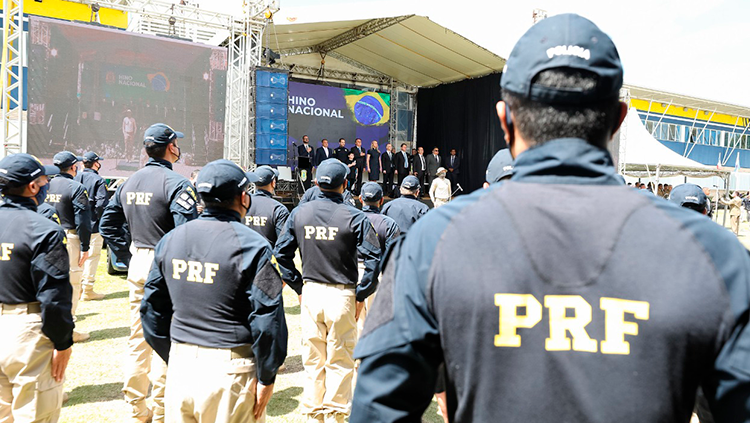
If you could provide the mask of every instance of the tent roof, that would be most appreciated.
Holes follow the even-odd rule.
[[[750,118],[750,107],[731,104],[667,92],[649,88],[639,87],[628,85],[623,86],[630,91],[631,97],[644,100],[651,100],[656,102],[702,110],[710,111],[740,117]]]
[[[660,174],[664,176],[682,174],[688,176],[709,176],[721,174],[726,172],[713,167],[707,166],[678,154],[661,143],[653,137],[643,125],[636,109],[631,107],[621,130],[621,150],[625,154],[621,153],[620,160],[625,163],[624,170],[625,175],[641,176],[645,173],[656,173],[658,167]]]
[[[504,59],[424,16],[404,15],[395,17],[324,22],[273,24],[266,31],[271,35],[264,40],[265,46],[281,54],[283,64],[316,68],[321,68],[321,58],[325,60],[324,69],[354,73],[360,73],[390,77],[401,83],[417,87],[427,87],[481,76],[501,71],[506,63]]]

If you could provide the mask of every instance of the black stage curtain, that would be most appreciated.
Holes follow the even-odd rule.
[[[417,145],[423,147],[426,155],[431,154],[432,149],[437,146],[443,159],[448,157],[451,148],[455,148],[461,161],[459,180],[465,194],[481,187],[485,179],[486,167],[495,153],[506,146],[504,135],[496,111],[496,103],[501,99],[499,82],[501,74],[493,74],[480,78],[472,79],[418,91],[417,130]]]

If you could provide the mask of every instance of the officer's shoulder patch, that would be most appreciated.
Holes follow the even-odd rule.
[[[196,204],[195,194],[192,188],[188,186],[179,193],[175,201],[175,203],[187,211],[192,211]]]
[[[57,243],[54,239],[50,249],[46,253],[44,259],[47,263],[62,273],[69,273],[69,265],[68,254],[66,246],[67,242],[67,239],[63,232],[61,236],[61,242]]]
[[[272,256],[272,259],[266,262],[261,268],[253,280],[253,284],[270,298],[276,298],[280,293],[283,287],[279,269],[275,257]]]

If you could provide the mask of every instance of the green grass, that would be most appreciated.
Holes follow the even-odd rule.
[[[90,341],[74,345],[71,361],[66,373],[65,390],[69,395],[69,402],[63,406],[60,423],[128,422],[130,407],[124,402],[121,391],[123,380],[123,368],[130,325],[129,318],[128,287],[124,276],[111,276],[106,273],[106,256],[103,252],[97,275],[95,290],[106,295],[103,301],[81,302],[78,308],[77,329],[91,333]],[[268,406],[268,422],[305,422],[300,410],[304,374],[301,357],[300,312],[297,296],[290,288],[284,288],[284,300],[289,333],[288,356],[285,363],[286,369],[277,376],[274,395]],[[436,404],[434,399],[422,421],[438,423],[443,421],[436,413]]]

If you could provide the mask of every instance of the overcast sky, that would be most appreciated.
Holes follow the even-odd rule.
[[[383,17],[412,13],[425,16],[503,57],[507,58],[514,44],[532,23],[533,8],[546,9],[550,15],[574,11],[592,20],[611,36],[617,46],[625,68],[625,83],[750,107],[750,0],[633,0],[621,1],[599,0],[460,0],[393,0],[360,2],[337,0],[281,0],[281,9],[276,18],[277,25],[285,23],[287,15],[297,17],[299,21],[349,19]],[[238,0],[211,0],[233,8],[242,2]]]

